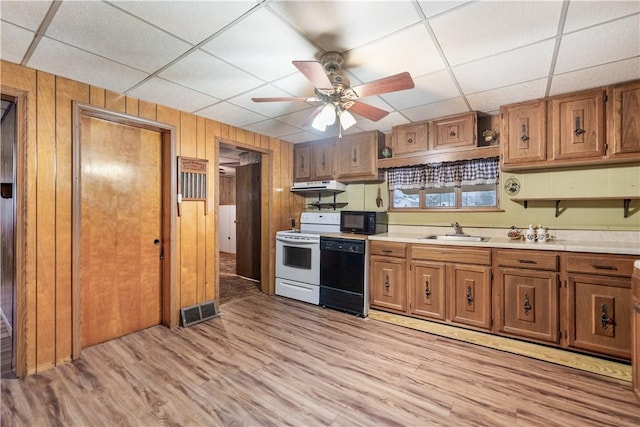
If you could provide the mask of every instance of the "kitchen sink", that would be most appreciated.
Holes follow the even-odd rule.
[[[490,238],[488,237],[459,234],[454,235],[452,234],[447,234],[445,235],[431,235],[423,237],[421,239],[434,240],[454,241],[471,242],[487,242]]]

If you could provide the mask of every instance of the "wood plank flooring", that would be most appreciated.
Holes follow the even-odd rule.
[[[70,426],[136,425],[279,426],[478,426],[640,426],[640,406],[633,396],[630,383],[369,319],[365,319],[283,298],[255,295],[223,305],[221,317],[184,329],[171,330],[158,326],[84,350],[80,360],[19,380],[2,380],[1,426],[65,425]]]

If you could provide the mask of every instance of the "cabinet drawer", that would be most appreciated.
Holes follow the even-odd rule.
[[[631,277],[633,270],[633,257],[617,256],[590,254],[567,254],[565,259],[567,272],[576,273],[583,273],[614,276]]]
[[[412,259],[416,259],[456,263],[484,265],[491,265],[491,250],[487,249],[460,247],[448,247],[428,245],[412,245]]]
[[[544,252],[524,250],[520,251],[514,250],[496,250],[496,262],[499,267],[507,267],[524,268],[538,270],[558,271],[559,265],[559,256],[557,253],[549,252]]]
[[[393,242],[371,241],[370,244],[370,255],[377,255],[395,257],[406,258],[406,244],[404,243]]]

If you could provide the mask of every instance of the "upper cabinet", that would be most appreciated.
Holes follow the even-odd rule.
[[[501,143],[503,155],[503,165],[510,165],[527,164],[533,162],[543,162],[546,158],[546,102],[542,100],[538,100],[501,107],[502,125],[501,134]]]
[[[605,116],[604,112],[605,102],[605,95],[604,90],[596,90],[570,95],[553,98],[549,102],[552,130],[553,160],[599,158],[604,156],[605,135],[604,130]]]
[[[394,127],[392,133],[392,154],[397,156],[414,154],[423,151],[428,150],[429,138],[429,122],[420,122],[418,123],[411,123],[406,125],[402,125]]]
[[[320,141],[304,143],[294,145],[294,182],[301,182],[334,179],[334,145],[333,140],[324,140]]]
[[[475,147],[477,143],[477,133],[476,129],[477,115],[476,111],[471,113],[449,117],[430,122],[429,143],[429,150],[457,150]]]
[[[379,180],[377,165],[378,154],[384,149],[385,136],[380,132],[376,131],[370,131],[344,136],[335,142],[336,162],[336,179],[343,182],[358,182],[375,181]]]
[[[297,181],[303,182],[312,180],[311,161],[312,146],[308,143],[294,145],[294,181],[299,182]]]
[[[543,168],[551,168],[609,163],[634,162],[640,161],[640,81],[612,86],[505,106],[501,106],[501,158],[503,170],[521,170]]]
[[[640,153],[640,81],[629,84],[616,85],[609,90],[609,108],[608,112],[609,116],[607,137],[611,158],[639,157]]]

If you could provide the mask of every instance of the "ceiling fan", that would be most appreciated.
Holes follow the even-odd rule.
[[[305,122],[304,126],[312,125],[317,130],[324,131],[326,127],[335,123],[336,117],[340,123],[340,132],[355,124],[356,120],[348,110],[372,121],[377,121],[389,114],[387,111],[359,101],[359,98],[414,88],[414,82],[408,72],[400,73],[354,87],[350,87],[350,83],[343,70],[344,59],[341,53],[332,51],[323,54],[319,61],[292,61],[293,65],[315,86],[315,96],[305,97],[251,98],[255,102],[278,102],[301,101],[313,103],[317,102],[321,103],[308,118]]]

